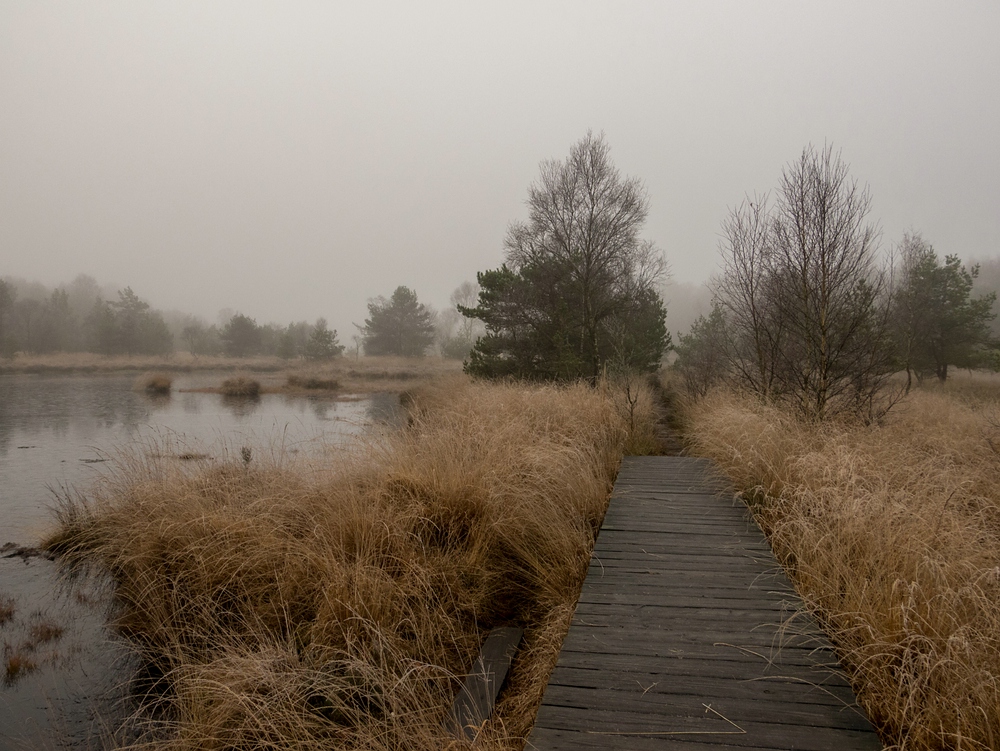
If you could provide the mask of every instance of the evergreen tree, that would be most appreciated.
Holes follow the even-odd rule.
[[[329,360],[341,354],[345,348],[337,341],[337,332],[328,328],[327,321],[323,318],[319,318],[312,330],[304,349],[305,357],[311,360]]]
[[[226,354],[232,357],[246,357],[259,354],[262,343],[262,336],[261,329],[254,319],[242,314],[236,314],[230,318],[220,334]]]
[[[700,316],[694,321],[688,333],[678,335],[679,342],[675,349],[678,357],[674,363],[674,369],[679,372],[687,392],[694,396],[705,396],[709,390],[726,376],[727,372],[725,317],[718,304],[713,306],[709,317]]]
[[[979,271],[978,265],[967,269],[957,255],[947,255],[942,264],[932,246],[918,234],[905,236],[901,247],[902,261],[902,283],[895,302],[895,318],[899,350],[908,375],[913,372],[920,378],[932,372],[941,382],[947,379],[949,365],[972,367],[978,363],[977,356],[990,337],[989,323],[996,317],[992,310],[996,297],[995,293],[972,298],[972,288]]]
[[[404,286],[398,286],[389,300],[380,297],[368,303],[369,316],[365,321],[363,332],[365,353],[369,355],[423,356],[434,341],[435,331],[432,312],[418,300],[415,292]]]
[[[478,376],[553,379],[587,378],[594,382],[606,366],[655,371],[670,342],[665,324],[666,310],[656,286],[666,272],[663,258],[654,245],[638,237],[649,207],[640,181],[622,177],[612,163],[604,139],[590,134],[573,146],[567,160],[542,163],[540,180],[529,188],[529,220],[512,225],[505,240],[506,262],[501,268],[479,273],[480,294],[477,306],[459,306],[464,315],[483,321],[487,332],[478,339],[466,363],[466,372]]]

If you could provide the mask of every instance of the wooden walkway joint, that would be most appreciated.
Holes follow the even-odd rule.
[[[672,751],[708,751],[712,749],[774,749],[804,751],[874,750],[883,748],[840,671],[832,647],[802,605],[759,530],[709,461],[682,457],[627,457],[622,465],[569,633],[549,682],[527,749],[668,749]]]

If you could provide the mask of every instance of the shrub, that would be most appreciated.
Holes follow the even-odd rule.
[[[143,392],[154,395],[163,395],[171,393],[172,385],[172,376],[160,373],[148,373],[139,377],[134,384],[134,390]]]

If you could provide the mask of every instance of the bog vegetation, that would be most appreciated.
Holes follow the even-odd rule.
[[[255,748],[462,748],[444,729],[445,714],[488,629],[501,624],[523,625],[527,633],[510,678],[510,689],[476,747],[511,748],[521,746],[570,619],[622,451],[650,441],[653,403],[648,390],[635,405],[612,387],[474,384],[460,375],[412,394],[409,428],[373,439],[357,449],[304,464],[267,464],[254,457],[218,467],[159,459],[160,452],[131,457],[89,497],[68,499],[61,511],[61,526],[46,544],[68,560],[109,572],[116,584],[117,626],[132,640],[148,668],[148,693],[126,733],[139,734],[137,747],[154,749]]]
[[[693,452],[716,459],[735,482],[810,609],[818,614],[838,647],[861,703],[887,740],[903,749],[995,749],[1000,739],[1000,651],[997,647],[1000,617],[1000,380],[981,376],[986,383],[964,378],[946,387],[917,389],[876,427],[841,421],[815,423],[788,409],[720,390],[687,406],[688,436]]]

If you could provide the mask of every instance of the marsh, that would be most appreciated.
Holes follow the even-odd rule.
[[[219,383],[224,374],[204,372],[176,376],[169,396],[134,390],[135,372],[94,375],[0,374],[0,546],[7,546],[0,559],[0,597],[14,611],[0,626],[5,663],[26,668],[9,674],[0,689],[0,745],[86,747],[100,737],[114,704],[121,701],[129,670],[127,650],[105,626],[108,590],[98,581],[70,587],[55,563],[41,556],[26,554],[53,526],[52,510],[59,496],[81,490],[107,476],[118,460],[132,452],[161,452],[177,462],[214,463],[241,456],[246,448],[253,462],[281,454],[323,451],[353,438],[373,423],[393,420],[398,399],[394,394],[374,394],[355,400],[266,394],[250,399],[233,399],[214,394],[179,391]],[[50,629],[63,629],[57,637],[41,639],[31,637],[55,633]]]

